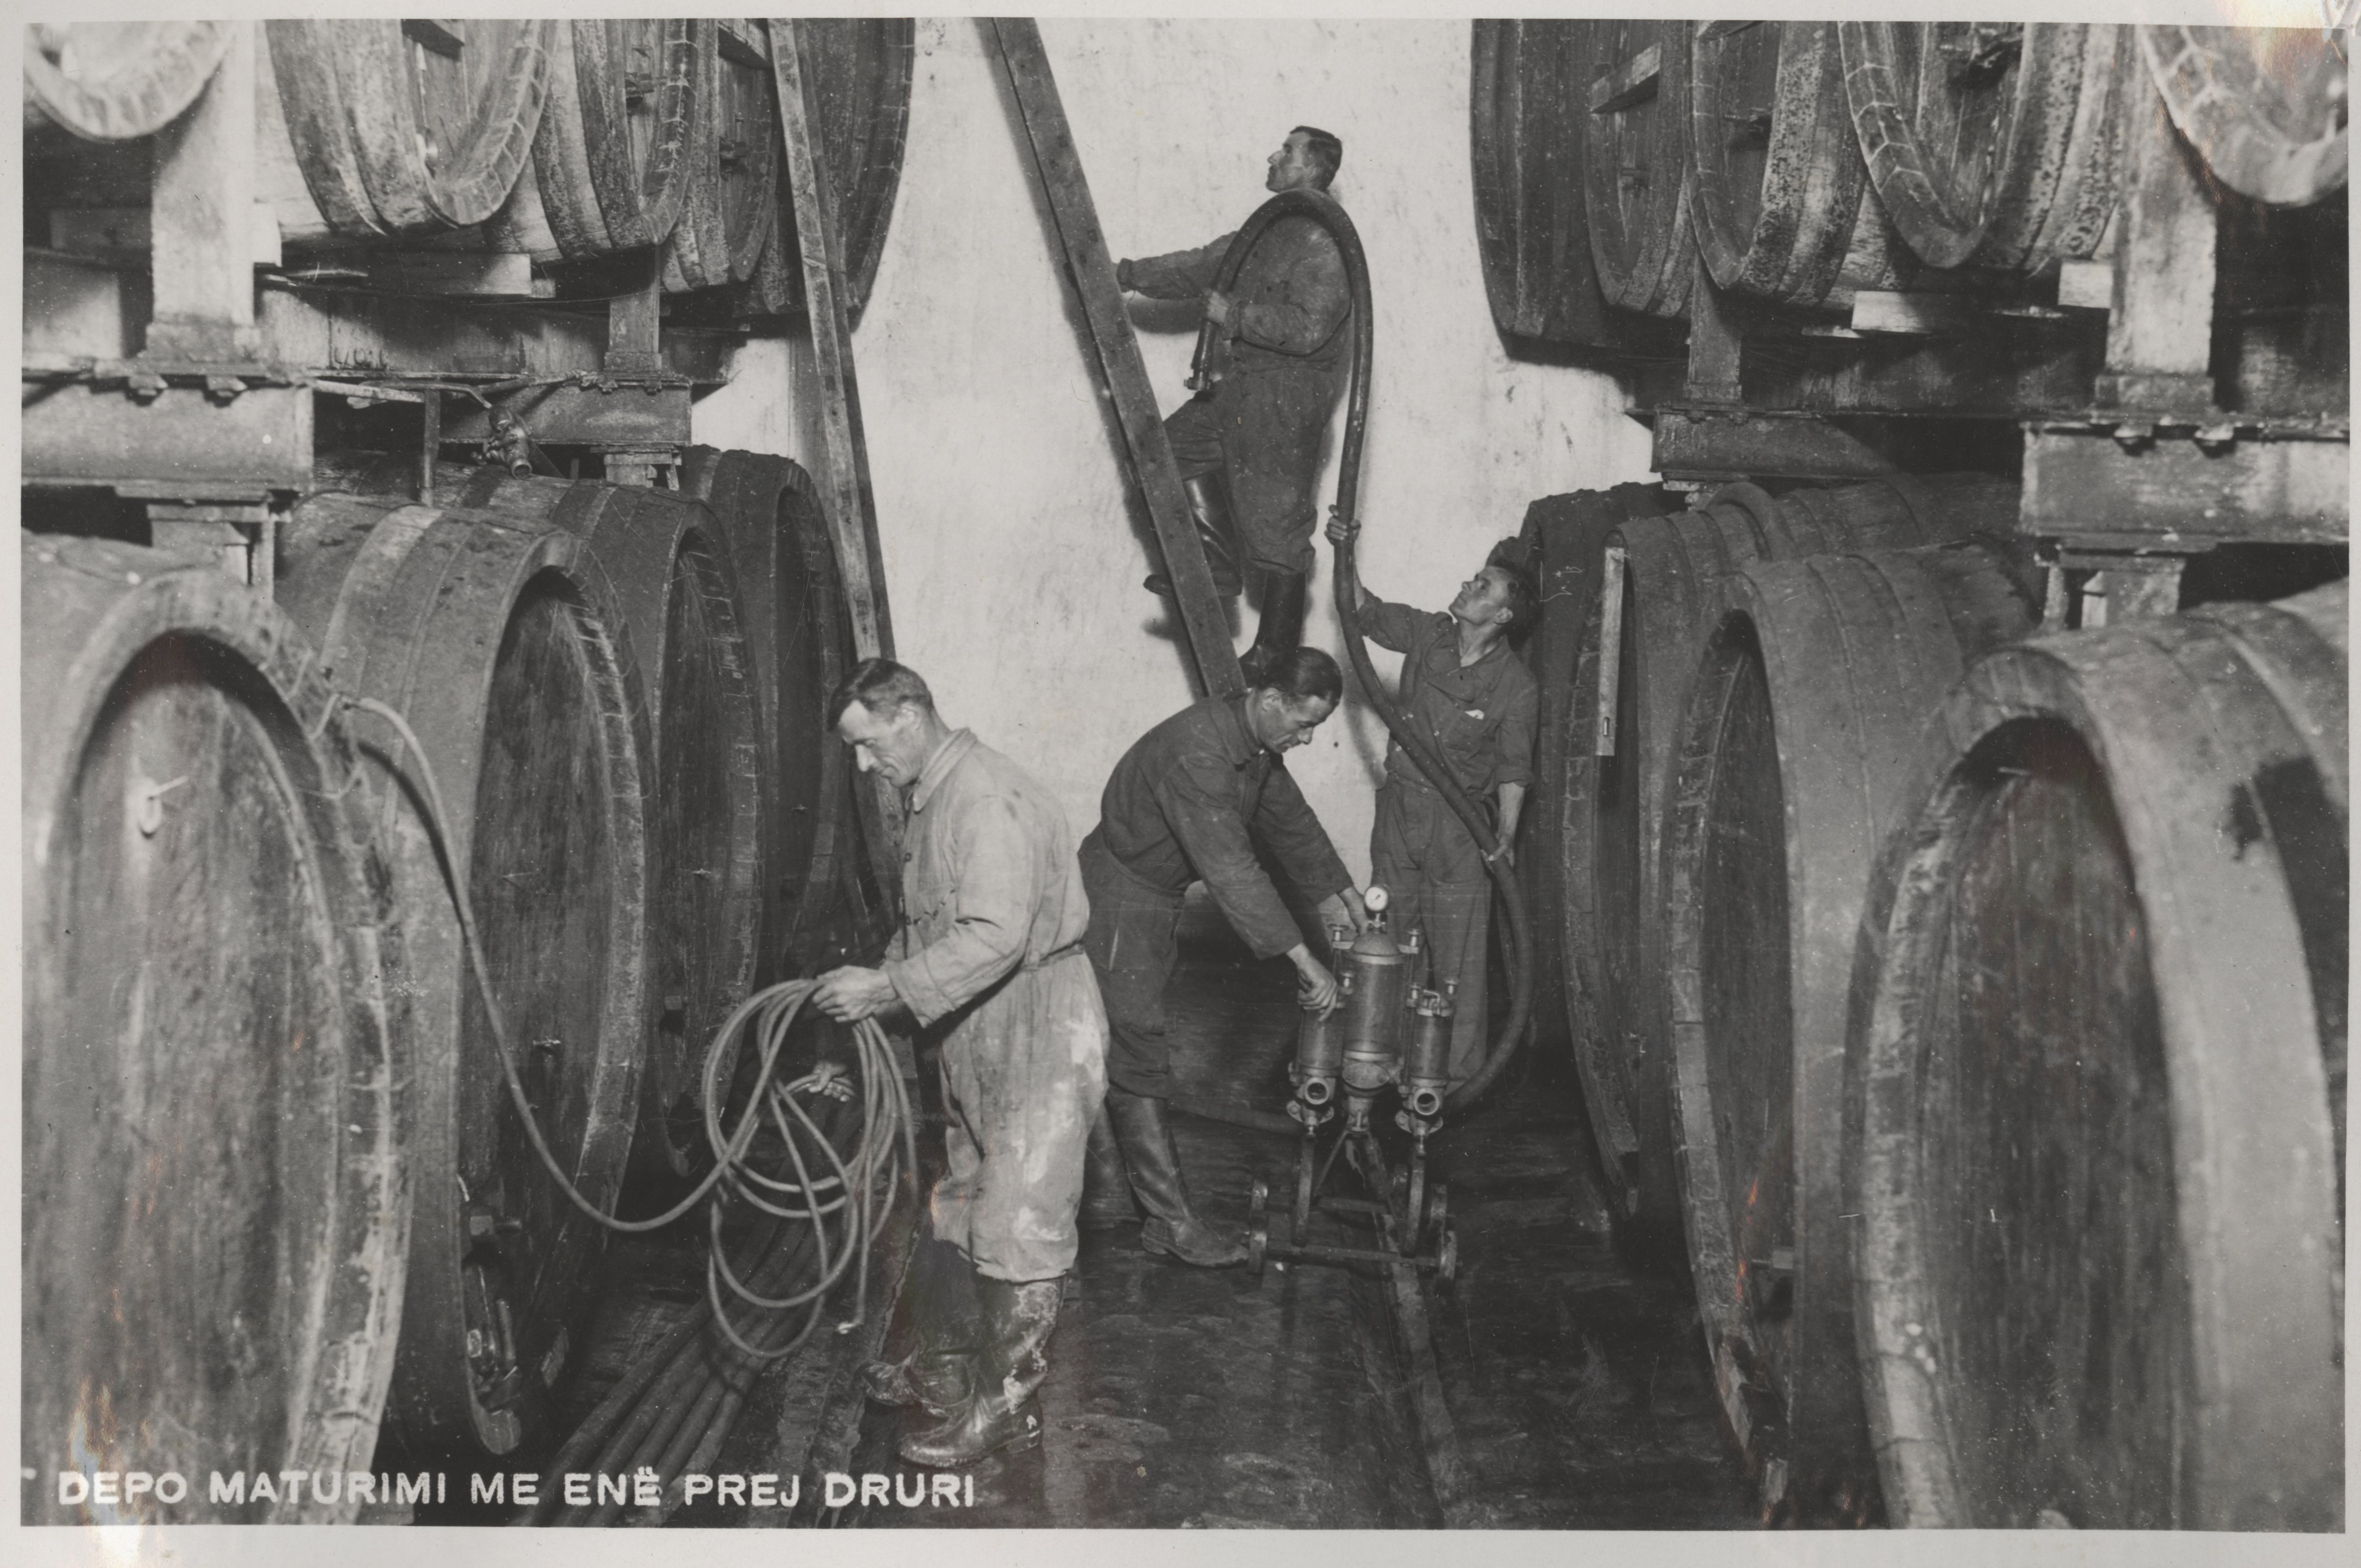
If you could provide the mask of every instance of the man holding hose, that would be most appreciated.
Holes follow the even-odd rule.
[[[1074,1261],[1085,1141],[1104,1094],[1107,1022],[1082,942],[1091,916],[1065,816],[1048,793],[1008,759],[940,720],[925,681],[902,664],[876,658],[857,664],[829,701],[829,718],[862,772],[876,772],[906,793],[902,926],[881,969],[842,967],[819,978],[811,1000],[826,1015],[848,1023],[900,1008],[938,1041],[949,1163],[929,1201],[928,1232],[913,1259],[907,1295],[917,1345],[907,1358],[865,1368],[868,1393],[884,1403],[924,1407],[939,1420],[902,1437],[901,1456],[929,1468],[962,1467],[1003,1448],[1035,1446],[1042,1434],[1038,1399],[1065,1275]]]
[[[1507,640],[1536,617],[1539,604],[1530,578],[1497,547],[1487,565],[1461,586],[1446,611],[1430,612],[1380,600],[1363,587],[1358,605],[1359,626],[1370,641],[1404,655],[1395,706],[1398,715],[1440,753],[1458,786],[1480,805],[1494,805],[1496,858],[1509,857],[1531,780],[1538,712],[1538,684]],[[1432,989],[1456,984],[1449,1073],[1455,1084],[1471,1078],[1483,1060],[1491,892],[1484,856],[1467,829],[1397,738],[1389,741],[1371,840],[1372,883],[1387,888],[1399,913],[1397,929],[1422,928]],[[1359,531],[1332,510],[1326,535],[1341,546]]]
[[[1243,565],[1260,578],[1261,611],[1255,642],[1242,660],[1251,679],[1301,639],[1313,555],[1311,538],[1317,517],[1314,493],[1325,432],[1351,368],[1351,291],[1344,255],[1326,227],[1311,217],[1292,214],[1274,223],[1243,261],[1227,296],[1213,288],[1235,234],[1224,236],[1198,249],[1118,262],[1116,281],[1126,291],[1162,301],[1200,301],[1216,333],[1206,386],[1164,422],[1217,592],[1228,598],[1244,590]],[[1344,156],[1340,138],[1315,126],[1297,126],[1267,161],[1266,191],[1328,191]],[[1154,593],[1170,592],[1166,574],[1157,573],[1146,584]]]

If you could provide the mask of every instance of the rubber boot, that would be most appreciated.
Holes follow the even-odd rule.
[[[1082,1198],[1078,1222],[1082,1229],[1102,1230],[1134,1223],[1141,1216],[1109,1116],[1104,1106],[1093,1121],[1087,1141]]]
[[[1241,666],[1249,685],[1261,685],[1272,658],[1300,647],[1308,598],[1308,577],[1302,573],[1265,570],[1261,574],[1263,581],[1262,606],[1255,642],[1241,658]]]
[[[899,1361],[872,1361],[862,1368],[862,1389],[869,1398],[894,1407],[917,1406],[939,1417],[961,1407],[973,1384],[979,1314],[972,1266],[956,1247],[928,1235],[919,1242],[906,1291],[915,1343],[910,1354]]]
[[[1223,1267],[1244,1262],[1248,1253],[1243,1240],[1234,1238],[1197,1219],[1191,1211],[1162,1100],[1110,1088],[1106,1102],[1136,1195],[1148,1216],[1142,1228],[1142,1245],[1148,1252],[1170,1255],[1196,1266]]]
[[[1217,469],[1182,479],[1182,486],[1218,596],[1234,598],[1244,590],[1238,560],[1237,538],[1225,473]],[[1152,592],[1169,597],[1174,592],[1168,573],[1159,572],[1147,578],[1144,586]]]
[[[1021,1451],[1038,1445],[1044,1426],[1037,1395],[1049,1372],[1045,1350],[1055,1328],[1062,1295],[1060,1278],[1014,1283],[977,1276],[976,1289],[982,1306],[983,1344],[976,1362],[980,1375],[969,1398],[935,1426],[903,1436],[897,1451],[907,1462],[935,1469],[963,1468],[1003,1450]]]

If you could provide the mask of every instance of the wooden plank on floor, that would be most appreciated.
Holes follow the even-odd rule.
[[[1470,1478],[1433,1350],[1431,1315],[1422,1270],[1404,1260],[1385,1265],[1388,1298],[1431,1487],[1446,1529],[1481,1528],[1485,1521],[1468,1508]],[[1377,1221],[1386,1248],[1400,1255],[1414,1249],[1422,1238],[1405,1235],[1394,1207],[1381,1199]],[[1374,1196],[1391,1190],[1390,1174],[1382,1161],[1365,1165],[1363,1145],[1348,1144],[1348,1159],[1360,1173]]]
[[[905,1288],[921,1221],[914,1208],[898,1207],[873,1248],[866,1314],[851,1331],[818,1335],[804,1348],[788,1372],[788,1389],[770,1451],[782,1475],[801,1475],[804,1490],[794,1518],[798,1524],[836,1523],[842,1510],[827,1506],[823,1484],[826,1474],[849,1472],[866,1403],[859,1375],[864,1364],[883,1355],[889,1326]]]
[[[1133,470],[1152,518],[1196,666],[1207,693],[1227,695],[1245,687],[1227,621],[1195,530],[1156,401],[1122,298],[1085,175],[1037,26],[1030,19],[995,19],[990,23],[1022,118],[1029,150],[1051,214],[1057,239],[1081,298],[1090,345],[1117,415]]]

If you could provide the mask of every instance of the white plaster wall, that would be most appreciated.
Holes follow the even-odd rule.
[[[884,256],[855,348],[898,652],[933,684],[944,714],[1028,765],[1063,801],[1078,836],[1094,823],[1105,773],[1143,729],[1191,699],[1185,658],[1140,580],[1152,563],[1125,509],[1125,481],[1004,98],[1005,83],[977,20],[921,20],[906,164]],[[1376,306],[1375,378],[1362,492],[1364,579],[1384,596],[1440,607],[1536,496],[1644,477],[1649,443],[1608,376],[1510,361],[1499,345],[1482,290],[1468,164],[1469,27],[1463,22],[1044,20],[1041,27],[1110,245],[1134,257],[1196,245],[1236,226],[1263,198],[1264,158],[1297,122],[1336,132],[1346,149],[1334,192],[1353,214],[1368,254]],[[1356,873],[1364,874],[1383,728],[1356,695],[1290,765]],[[697,405],[698,440],[804,455],[811,443],[796,420],[787,345],[770,342],[743,351],[734,384]],[[1142,334],[1145,362],[1167,411],[1182,400],[1192,326]],[[1342,656],[1323,543],[1307,640]],[[1333,495],[1337,433],[1332,433],[1323,497]]]

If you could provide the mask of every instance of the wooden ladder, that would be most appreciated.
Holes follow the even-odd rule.
[[[1020,113],[1031,157],[1048,202],[1058,240],[1081,300],[1091,348],[1117,415],[1130,468],[1148,506],[1196,667],[1206,693],[1227,696],[1246,687],[1226,617],[1212,578],[1124,302],[1060,96],[1036,24],[1030,19],[994,19],[990,24]]]

